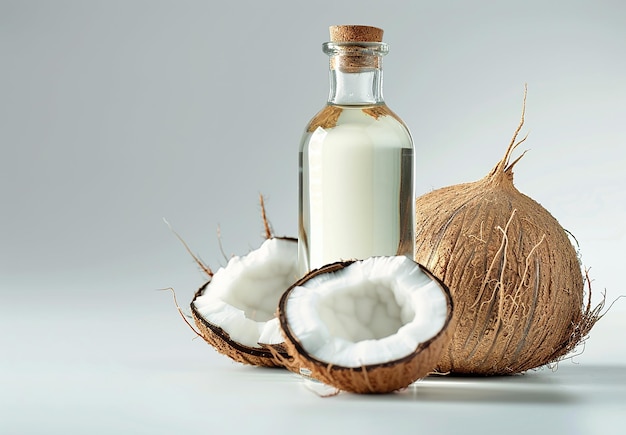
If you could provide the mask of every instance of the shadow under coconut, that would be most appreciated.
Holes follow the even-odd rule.
[[[511,376],[481,377],[459,376],[431,376],[413,384],[406,389],[394,395],[397,400],[410,400],[428,402],[464,402],[538,404],[565,404],[597,402],[610,403],[621,400],[626,396],[626,366],[608,365],[584,365],[560,363],[554,370],[546,367]]]
[[[570,404],[582,401],[580,395],[572,391],[563,389],[561,383],[550,378],[550,373],[538,373],[533,372],[510,376],[474,377],[450,376],[432,376],[411,385],[407,389],[396,394],[396,398],[400,400],[411,400],[429,402],[467,402],[535,404],[539,403],[550,404]]]

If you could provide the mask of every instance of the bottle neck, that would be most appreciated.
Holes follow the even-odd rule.
[[[363,105],[380,104],[384,102],[382,88],[382,69],[377,68],[354,72],[349,72],[338,69],[331,69],[329,74],[330,78],[330,89],[328,103],[338,105]]]
[[[330,91],[327,103],[337,105],[367,105],[380,104],[384,103],[382,86],[383,82],[382,58],[388,51],[388,44],[375,42],[344,42],[340,43],[330,42],[323,44],[323,51],[330,56]]]

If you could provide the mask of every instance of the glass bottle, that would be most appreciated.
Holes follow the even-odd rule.
[[[385,255],[405,255],[413,258],[414,234],[414,159],[412,138],[406,125],[384,102],[382,88],[382,58],[388,51],[388,45],[382,41],[382,29],[366,26],[331,26],[331,41],[323,44],[323,51],[330,56],[330,91],[326,106],[314,116],[307,126],[301,143],[299,157],[299,271],[302,275],[323,265],[338,261]]]

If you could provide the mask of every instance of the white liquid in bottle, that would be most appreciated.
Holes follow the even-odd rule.
[[[318,116],[312,121],[304,138],[301,154],[301,181],[300,200],[301,204],[300,241],[300,272],[304,273],[335,261],[366,258],[371,256],[390,255],[406,255],[413,258],[413,145],[408,129],[385,105],[373,106],[329,106],[321,112],[340,112],[335,125],[315,125],[316,119],[326,117]]]

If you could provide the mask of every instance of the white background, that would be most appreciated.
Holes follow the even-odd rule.
[[[620,1],[327,1],[306,2],[96,0],[0,1],[0,433],[212,433],[279,430],[285,425],[299,432],[392,430],[410,425],[425,432],[507,428],[510,432],[547,429],[561,433],[620,433],[626,399],[625,299],[620,299],[594,329],[581,355],[560,364],[556,373],[548,370],[508,379],[429,380],[400,394],[376,398],[345,395],[320,400],[287,373],[242,367],[221,356],[195,337],[176,312],[170,293],[156,290],[172,286],[184,307],[205,278],[163,221],[165,217],[202,259],[215,269],[227,262],[219,246],[218,227],[225,255],[244,254],[262,242],[258,194],[265,194],[268,215],[277,235],[297,235],[297,154],[301,131],[327,98],[327,57],[320,51],[331,24],[368,24],[382,27],[392,51],[385,59],[385,96],[389,106],[409,124],[416,147],[416,194],[439,187],[479,179],[501,158],[519,121],[524,84],[528,83],[525,156],[516,167],[516,187],[545,206],[576,238],[593,280],[594,302],[605,291],[609,303],[626,293],[622,278],[625,235],[626,6]]]

